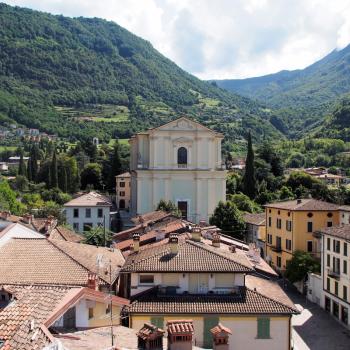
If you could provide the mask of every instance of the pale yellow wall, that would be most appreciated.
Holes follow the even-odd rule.
[[[313,247],[315,255],[320,252],[320,248],[317,239],[313,237],[313,234],[307,232],[307,221],[313,221],[313,231],[316,231],[326,227],[328,221],[332,221],[333,225],[334,226],[339,224],[339,216],[338,211],[291,211],[280,209],[266,207],[266,247],[267,245],[266,255],[271,257],[273,265],[277,267],[277,256],[282,257],[282,270],[285,269],[287,261],[292,258],[292,253],[297,250],[307,251],[307,241],[309,240],[313,242]],[[272,234],[273,239],[272,246],[276,246],[276,236],[281,237],[282,252],[273,252],[270,246],[267,242],[267,234]],[[292,231],[290,232],[286,230],[286,220],[292,221]],[[292,248],[290,251],[286,249],[286,239],[292,240]],[[277,218],[281,218],[282,222],[281,229],[277,229]],[[269,217],[272,217],[271,227],[269,227]],[[312,213],[313,217],[309,218],[306,214]],[[326,214],[332,213],[333,217],[329,218]]]
[[[120,178],[122,177],[116,177],[116,201],[118,208],[119,206],[119,201],[124,198],[125,204],[125,209],[129,209],[130,205],[131,195],[131,177],[126,177]],[[121,187],[120,185],[121,181],[125,183],[125,187]],[[121,195],[121,192],[124,192],[124,195]]]
[[[256,339],[257,335],[257,316],[231,316],[221,315],[218,320],[225,326],[231,329],[232,333],[229,339],[229,349],[232,350],[289,350],[290,341],[289,338],[290,333],[289,320],[289,316],[282,316],[270,317],[270,331],[271,339]],[[195,314],[185,314],[172,316],[164,315],[164,327],[166,327],[166,322],[170,320],[187,319],[193,320],[194,325],[196,345],[201,346],[203,343],[204,333],[204,321],[203,316],[199,316]],[[150,322],[152,315],[132,315],[130,325],[133,329],[138,330],[143,326],[145,322]]]
[[[94,308],[94,317],[88,320],[88,323],[89,327],[98,327],[109,326],[110,324],[110,313],[106,314],[106,308],[107,304],[106,303],[96,302]],[[119,318],[120,312],[121,310],[119,306],[113,306],[113,324],[117,326],[120,322]]]

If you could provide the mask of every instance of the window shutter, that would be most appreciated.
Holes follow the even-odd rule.
[[[164,328],[164,317],[160,316],[152,316],[150,319],[150,323],[159,328],[164,329],[163,326]]]
[[[259,318],[257,319],[258,327],[258,331],[257,338],[260,339],[269,339],[270,337],[270,319],[268,318]]]
[[[211,329],[219,324],[219,317],[217,316],[206,316],[208,317],[204,317],[204,338],[203,347],[206,348],[212,348],[213,343],[212,336],[210,330]]]

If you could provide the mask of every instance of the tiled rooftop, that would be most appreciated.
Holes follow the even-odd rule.
[[[200,242],[195,242],[187,240],[178,244],[178,253],[174,255],[170,253],[170,245],[169,243],[153,247],[131,254],[127,257],[126,262],[121,271],[124,272],[159,272],[163,271],[190,272],[250,272],[254,269],[245,255],[219,251],[213,247]]]
[[[331,203],[310,198],[306,198],[308,199],[294,200],[271,203],[264,206],[267,208],[273,208],[290,210],[299,211],[334,211],[339,209],[339,205]]]
[[[296,308],[285,304],[264,295],[257,291],[244,287],[240,287],[236,294],[228,295],[160,295],[149,293],[139,297],[136,301],[131,304],[130,309],[130,314],[168,314],[172,315],[177,314],[290,314],[298,312]]]
[[[84,240],[83,236],[63,226],[56,226],[50,233],[49,238],[52,239],[56,239],[61,240],[78,243]]]
[[[135,224],[139,224],[142,223],[146,224],[150,222],[155,222],[164,219],[164,218],[173,215],[170,213],[168,213],[164,211],[158,210],[157,211],[149,212],[135,217],[131,219]]]
[[[194,320],[172,320],[167,322],[167,329],[168,333],[172,335],[181,334],[185,334],[192,333],[194,332],[193,321]]]
[[[112,281],[116,278],[121,265],[123,265],[124,259],[119,250],[115,249],[112,251],[107,248],[59,240],[35,239],[15,239],[10,241],[0,249],[0,260],[4,262],[0,266],[0,284],[41,284],[82,286],[87,285],[89,272],[97,273],[101,280],[108,284],[110,280],[109,275],[109,261],[111,261],[113,268],[112,272],[113,276]],[[104,266],[98,264],[98,259],[104,259]]]
[[[344,239],[350,241],[350,224],[346,224],[346,225],[335,226],[327,228],[320,230],[321,233],[329,235],[335,237]]]
[[[243,218],[246,223],[255,225],[260,226],[264,226],[265,224],[265,213],[247,213],[243,215]]]
[[[1,349],[8,350],[22,350],[41,349],[46,345],[51,342],[51,336],[47,329],[43,324],[54,308],[70,293],[72,293],[72,289],[61,287],[47,287],[30,286],[26,287],[12,288],[15,298],[7,307],[0,312],[0,339],[6,341]]]
[[[64,206],[69,207],[77,207],[84,206],[82,207],[97,206],[108,206],[108,207],[112,205],[111,201],[105,196],[102,195],[96,192],[90,192],[73,199],[70,201],[64,204]]]

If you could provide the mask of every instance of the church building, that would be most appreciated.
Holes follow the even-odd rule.
[[[136,134],[130,139],[131,151],[130,167],[131,173],[131,212],[134,216],[155,210],[161,199],[175,203],[181,212],[184,219],[197,223],[201,220],[208,221],[219,201],[225,201],[226,195],[226,171],[222,163],[221,146],[223,135],[212,130],[194,121],[182,117],[164,125]]]

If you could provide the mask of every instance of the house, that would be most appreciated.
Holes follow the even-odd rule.
[[[339,211],[340,219],[339,217],[340,224],[344,225],[349,224],[350,224],[350,206],[346,205],[339,207]]]
[[[322,236],[322,245],[323,247],[321,265],[322,284],[320,305],[331,314],[345,326],[350,329],[350,318],[349,320],[350,305],[350,224],[321,229],[319,232]]]
[[[168,243],[140,249],[137,235],[135,235],[133,252],[126,259],[125,264],[121,270],[121,286],[120,291],[124,297],[133,299],[129,309],[130,327],[139,330],[146,322],[163,329],[167,323],[177,320],[191,320],[193,324],[193,342],[198,346],[207,348],[213,346],[213,334],[209,331],[220,324],[235,331],[229,334],[229,349],[291,349],[291,315],[298,312],[294,305],[275,282],[251,275],[255,270],[248,258],[242,253],[220,249],[220,239],[215,239],[210,246],[202,241],[200,229],[196,227],[192,230],[191,239],[179,241],[177,234],[170,235]]]
[[[89,192],[71,200],[64,204],[64,209],[67,223],[74,228],[75,231],[82,232],[97,227],[103,227],[108,231],[110,228],[110,211],[112,204],[108,198],[96,192]]]
[[[266,236],[266,226],[265,213],[247,213],[243,215],[243,219],[246,225],[246,241],[249,243],[254,243],[259,250],[260,248],[261,255],[263,258],[266,254],[265,250]]]
[[[35,238],[42,239],[45,237],[44,236],[37,232],[19,223],[9,223],[9,224],[5,226],[5,227],[0,224],[0,248],[13,238]]]
[[[76,329],[96,328],[102,326],[109,326],[111,317],[113,325],[119,325],[121,308],[129,304],[128,300],[115,296],[108,296],[101,292],[86,287],[48,286],[34,285],[16,286],[0,285],[0,294],[6,296],[7,304],[0,311],[0,341],[1,349],[8,350],[15,350],[24,349],[29,350],[42,349],[46,346],[57,343],[55,336]]]
[[[130,206],[131,192],[131,176],[129,172],[127,172],[116,176],[116,200],[117,206],[119,210],[129,210]]]
[[[182,218],[196,223],[203,219],[208,221],[219,201],[226,199],[226,172],[222,163],[221,149],[222,135],[194,121],[182,117],[164,125],[136,134],[130,139],[131,153],[130,157],[131,187],[131,209],[132,215],[143,214],[155,210],[160,200],[172,201],[182,213]]]
[[[312,253],[316,257],[320,257],[321,247],[316,236],[314,235],[315,231],[319,230],[326,227],[330,227],[339,224],[339,206],[334,204],[309,198],[307,199],[299,199],[273,203],[265,205],[266,221],[266,258],[276,270],[283,272],[286,268],[287,261],[291,259],[294,251],[299,250]]]
[[[39,238],[13,238],[0,248],[0,261],[7,262],[0,265],[0,284],[13,285],[30,285],[35,284],[39,285],[62,286],[87,286],[91,283],[91,279],[95,279],[98,286],[99,290],[105,291],[112,288],[116,293],[119,276],[119,271],[124,262],[124,258],[119,250],[100,247],[79,243],[75,243],[62,240],[51,240]]]

